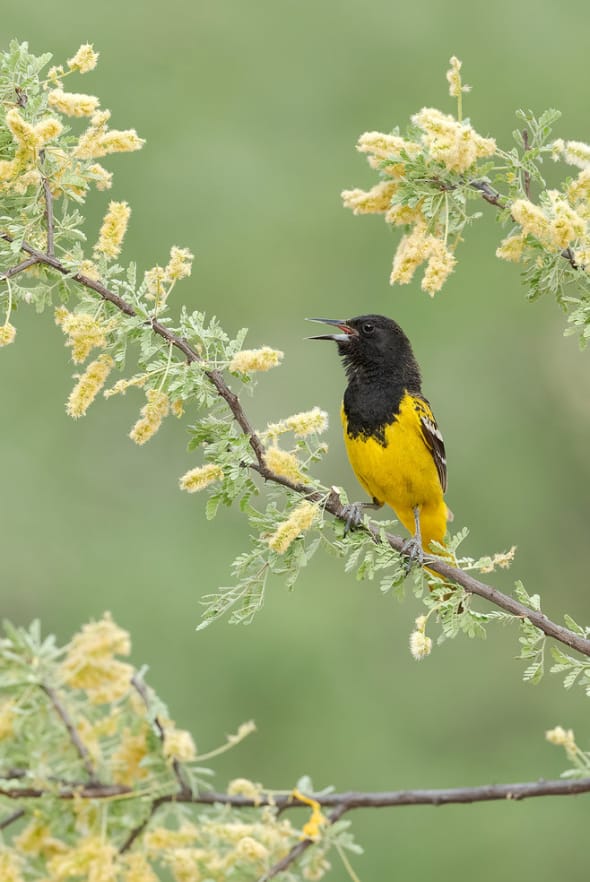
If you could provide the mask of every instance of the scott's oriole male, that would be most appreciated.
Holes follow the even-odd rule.
[[[408,545],[411,559],[417,558],[421,561],[432,540],[442,544],[451,515],[442,497],[447,485],[447,468],[444,443],[429,403],[422,393],[420,370],[407,337],[395,321],[380,315],[364,315],[345,321],[321,319],[312,320],[336,326],[340,333],[324,334],[310,338],[335,341],[346,372],[348,383],[344,395],[341,412],[346,451],[357,478],[374,503],[356,503],[349,507],[349,526],[359,524],[363,507],[380,507],[386,502],[413,536]]]

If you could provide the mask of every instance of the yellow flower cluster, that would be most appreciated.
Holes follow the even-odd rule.
[[[68,850],[62,854],[57,854],[48,861],[47,868],[52,882],[64,882],[74,877],[86,879],[90,882],[113,882],[116,878],[117,849],[101,836],[91,835],[81,839],[76,847]]]
[[[402,238],[395,253],[392,270],[390,277],[390,283],[406,284],[410,282],[416,270],[422,263],[428,262],[421,285],[423,290],[433,296],[438,292],[456,265],[456,258],[441,239],[427,232],[426,224],[420,220],[414,226],[410,232]]]
[[[223,479],[223,471],[219,466],[211,463],[203,466],[193,468],[184,474],[179,480],[180,489],[193,493],[205,488],[214,482]]]
[[[410,651],[414,659],[420,660],[429,655],[432,649],[432,640],[425,633],[427,617],[423,615],[418,617],[415,622],[416,628],[410,636]]]
[[[265,460],[268,468],[276,474],[293,482],[298,482],[305,479],[301,469],[301,464],[297,457],[292,453],[282,450],[275,446],[271,446],[265,453]]]
[[[51,831],[48,825],[37,819],[33,819],[19,834],[13,841],[13,847],[17,850],[19,854],[24,854],[49,858],[56,854],[67,851],[67,846],[62,842],[51,835]],[[0,878],[5,879],[1,874]]]
[[[0,879],[4,882],[24,882],[24,877],[21,873],[23,862],[21,858],[11,850],[0,847]]]
[[[106,399],[118,394],[125,394],[128,388],[135,387],[143,387],[150,376],[146,373],[138,374],[128,379],[122,379],[117,381],[114,386],[106,390],[103,394]]]
[[[99,106],[99,100],[96,96],[80,93],[65,92],[62,88],[57,88],[52,90],[48,93],[47,100],[50,107],[65,115],[73,117],[90,117],[95,114]]]
[[[238,860],[245,860],[249,862],[257,862],[266,861],[269,856],[269,850],[260,842],[250,836],[245,836],[237,841],[235,852]]]
[[[420,145],[396,135],[385,134],[377,131],[363,133],[359,139],[356,150],[366,154],[368,163],[372,168],[382,171],[392,177],[397,178],[403,177],[405,172],[405,164],[401,154],[405,154],[410,158],[418,155],[421,150]]]
[[[16,328],[8,321],[0,326],[0,347],[6,346],[14,342],[16,335]]]
[[[256,803],[261,800],[263,789],[261,785],[244,778],[237,778],[230,781],[227,788],[228,795],[239,795],[252,800]]]
[[[584,170],[590,168],[590,145],[579,141],[569,141],[565,142],[560,138],[553,143],[553,159],[563,158],[568,164],[576,166]]]
[[[485,573],[493,572],[497,567],[504,568],[509,568],[513,562],[516,552],[516,546],[512,546],[508,551],[498,553],[482,562],[481,561],[480,572]]]
[[[61,666],[61,675],[65,683],[72,688],[85,691],[91,703],[98,704],[117,701],[129,691],[133,667],[117,660],[114,655],[130,655],[130,643],[129,634],[114,623],[109,613],[105,613],[101,620],[84,625],[80,632],[76,634],[68,646],[66,656]]]
[[[346,190],[342,191],[341,195],[344,207],[351,208],[354,215],[383,213],[387,212],[390,207],[392,197],[398,186],[395,180],[386,180],[380,182],[372,187],[368,192],[360,189]]]
[[[89,364],[70,394],[66,406],[66,411],[72,418],[78,418],[86,414],[88,408],[102,388],[114,364],[112,357],[107,354],[102,354],[94,361]]]
[[[87,173],[94,181],[97,190],[103,191],[111,188],[112,184],[113,173],[108,171],[99,163],[95,163],[87,167]]]
[[[98,241],[94,248],[95,256],[103,256],[110,259],[116,258],[120,253],[123,241],[127,228],[131,211],[128,203],[124,202],[111,201],[100,229]]]
[[[449,82],[449,94],[451,97],[460,98],[462,92],[466,92],[470,91],[470,87],[462,84],[460,71],[463,63],[456,57],[452,56],[450,60],[450,68],[446,74],[447,81]]]
[[[0,741],[4,739],[13,737],[14,733],[14,724],[16,717],[14,701],[11,699],[7,699],[0,701]]]
[[[576,191],[571,184],[569,195],[574,195],[575,207],[557,190],[547,190],[548,203],[545,208],[538,205],[525,198],[515,200],[511,207],[511,215],[521,228],[523,236],[531,235],[548,249],[564,249],[580,239],[582,246],[587,246],[589,238],[588,219],[590,211],[584,186]],[[517,261],[522,253],[522,249],[518,253],[518,247],[512,236],[504,240],[497,252],[498,257]]]
[[[496,256],[501,259],[512,262],[519,262],[522,256],[525,244],[525,236],[522,234],[512,234],[504,239],[496,250]]]
[[[73,57],[67,62],[70,69],[79,71],[82,74],[86,73],[95,68],[97,64],[99,53],[95,51],[92,44],[85,43],[81,45]]]
[[[567,189],[568,200],[573,204],[580,203],[584,206],[584,209],[578,207],[578,210],[587,215],[590,210],[590,167],[581,171],[577,177],[570,183]]]
[[[433,160],[441,162],[448,170],[463,174],[479,159],[494,155],[496,151],[496,143],[494,139],[481,137],[468,123],[459,122],[453,117],[433,108],[424,108],[413,116],[412,121],[423,131],[422,140],[428,153]]]
[[[163,827],[154,827],[145,834],[145,844],[149,854],[156,856],[167,849],[174,848],[180,848],[192,845],[196,841],[199,834],[198,828],[193,824],[189,822],[184,822],[179,829],[174,830]]]
[[[160,307],[167,299],[175,282],[191,275],[194,256],[187,248],[180,248],[176,246],[171,246],[169,262],[165,267],[156,266],[145,272],[146,295],[147,299],[155,301],[156,308]]]
[[[195,256],[186,248],[180,248],[177,246],[172,246],[170,253],[170,258],[165,270],[167,280],[174,281],[191,276],[192,262]]]
[[[444,283],[448,277],[453,271],[456,265],[456,259],[452,253],[447,248],[444,242],[440,239],[436,237],[431,237],[430,246],[428,253],[428,260],[421,284],[421,288],[432,297],[436,293],[441,290]]]
[[[576,757],[579,749],[576,744],[573,729],[565,730],[562,726],[558,726],[553,729],[547,730],[545,734],[546,740],[555,745],[559,746],[563,746],[569,758],[572,759]]]
[[[319,509],[317,505],[306,500],[304,500],[295,507],[288,518],[279,525],[275,531],[268,539],[268,543],[271,549],[279,554],[285,553],[295,540],[302,534],[309,530],[319,516]]]
[[[177,729],[173,721],[165,721],[163,725],[164,731],[164,735],[163,750],[166,757],[171,760],[176,760],[180,762],[189,762],[195,759],[197,755],[197,749],[191,733],[186,730]]]
[[[275,423],[269,423],[265,434],[272,437],[290,431],[294,433],[295,437],[302,438],[312,434],[320,434],[327,430],[328,426],[328,417],[327,413],[316,406],[309,411],[299,412]]]
[[[159,882],[159,880],[145,856],[138,852],[123,854],[119,859],[123,864],[122,874],[121,882]]]
[[[110,118],[110,111],[104,110],[95,112],[91,119],[91,123],[89,127],[80,137],[76,146],[73,151],[73,155],[81,159],[90,159],[99,158],[113,153],[128,152],[138,150],[144,145],[145,141],[139,137],[134,129],[124,130],[110,130],[107,125]]]
[[[134,733],[126,726],[118,736],[118,745],[111,758],[113,779],[115,783],[132,787],[140,780],[148,777],[148,770],[141,765],[142,761],[148,754],[147,729]]]
[[[34,126],[23,118],[18,108],[14,107],[8,110],[5,117],[7,126],[12,134],[14,140],[22,150],[24,154],[17,154],[16,160],[8,161],[14,164],[10,167],[14,169],[19,165],[21,165],[26,156],[34,153],[44,147],[49,141],[53,140],[61,134],[63,127],[60,121],[53,117],[46,117]],[[3,176],[7,175],[5,167]]]
[[[95,263],[89,259],[83,259],[79,265],[79,273],[95,281],[98,281],[100,277],[99,271]]]
[[[278,365],[283,357],[283,352],[265,346],[259,349],[240,351],[234,355],[228,366],[231,372],[237,372],[248,373],[258,371],[266,371]]]
[[[72,348],[72,360],[77,364],[84,362],[93,348],[105,348],[107,341],[106,334],[109,326],[104,325],[95,317],[83,312],[72,313],[62,306],[55,309],[55,322],[68,338],[66,345]]]
[[[163,420],[169,414],[169,400],[167,395],[163,392],[158,390],[148,389],[146,392],[147,401],[141,411],[141,417],[135,424],[128,435],[136,444],[141,445],[145,444],[159,429]]]

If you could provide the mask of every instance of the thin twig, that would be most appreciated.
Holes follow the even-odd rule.
[[[492,188],[489,183],[482,181],[473,181],[469,183],[473,189],[477,190],[485,201],[492,205],[501,209],[507,208],[507,203],[502,202],[502,198],[500,193]]]
[[[48,697],[56,712],[66,729],[71,742],[79,756],[84,768],[92,782],[95,781],[95,769],[88,750],[82,741],[77,731],[69,714],[55,689],[47,684],[43,683],[39,685]]]
[[[437,557],[427,557],[424,562],[430,569],[515,616],[527,619],[547,635],[590,658],[590,641],[570,630],[551,621],[542,612],[534,610]],[[234,418],[248,439],[256,461],[250,464],[264,479],[281,485],[311,501],[323,505],[325,510],[341,521],[346,522],[346,512],[337,493],[332,491],[327,501],[324,494],[309,488],[304,482],[294,482],[273,472],[266,464],[264,453],[264,445],[252,426],[237,395],[232,392],[219,371],[205,369],[204,373],[227,404]],[[79,273],[73,274],[56,258],[36,249],[24,240],[21,246],[26,253],[99,294],[102,298],[111,303],[128,316],[136,316],[136,312],[128,302],[99,282]],[[159,321],[154,319],[151,323],[153,331],[182,353],[188,363],[202,363],[200,356],[185,339],[174,334]],[[499,201],[499,196],[484,182],[472,182],[472,186],[489,196],[487,201],[496,200],[493,204],[503,207]],[[387,541],[391,547],[403,555],[408,555],[403,537],[387,534]],[[365,527],[376,541],[381,542],[381,531],[378,522],[371,522]],[[2,233],[0,237],[8,241],[13,241],[9,233]]]
[[[0,830],[4,830],[13,823],[15,822],[25,815],[25,809],[20,808],[9,815],[0,822]]]
[[[139,676],[133,675],[131,679],[131,683],[142,699],[148,711],[150,710],[150,699],[147,685]],[[184,778],[181,765],[177,759],[173,759],[172,764],[172,768],[179,786],[179,791],[183,792],[186,791],[190,792],[190,788]],[[154,722],[158,735],[164,747],[166,734],[165,729],[157,715],[154,715]]]
[[[0,787],[0,796],[15,800],[40,799],[51,797],[67,801],[80,798],[93,800],[98,799],[112,799],[120,797],[128,797],[134,794],[133,788],[120,785],[111,785],[98,782],[94,783],[90,782],[86,785],[78,784],[57,789],[38,787]]]
[[[301,854],[314,844],[315,840],[306,838],[298,843],[290,850],[288,854],[271,867],[257,882],[267,882],[282,872],[299,858]],[[330,825],[334,824],[347,810],[346,806],[340,805],[329,815],[328,820]]]
[[[49,180],[42,171],[42,180],[45,200],[45,212],[47,231],[47,254],[54,257],[54,221],[53,198],[50,187]],[[45,150],[40,150],[39,155],[42,164],[44,163],[45,157]]]
[[[524,189],[526,197],[530,200],[531,196],[531,176],[529,171],[525,169],[523,177],[524,183]],[[523,129],[522,134],[523,150],[525,154],[529,149],[529,134],[527,129]]]
[[[170,802],[170,798],[166,796],[162,796],[153,800],[148,813],[144,820],[131,831],[119,849],[119,853],[122,854],[129,850],[138,837],[144,832],[155,813],[162,804]]]
[[[8,279],[36,264],[40,261],[35,257],[29,257],[20,263],[10,268],[0,275],[0,281]]]

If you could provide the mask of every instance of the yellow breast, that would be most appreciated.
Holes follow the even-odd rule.
[[[395,420],[385,428],[383,445],[377,437],[360,435],[353,437],[349,436],[346,415],[343,407],[341,412],[346,450],[352,467],[360,483],[369,495],[382,503],[387,503],[410,532],[414,533],[414,509],[419,506],[423,543],[426,550],[432,538],[441,543],[446,532],[447,512],[442,489],[433,457],[424,440],[419,414],[410,395],[406,394],[402,400]]]

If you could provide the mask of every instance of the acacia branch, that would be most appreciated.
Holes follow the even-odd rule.
[[[484,802],[509,800],[516,801],[532,798],[581,795],[590,792],[590,776],[573,779],[560,779],[440,789],[415,789],[391,791],[349,791],[309,795],[322,807],[328,809],[339,809],[343,812],[359,809],[413,806],[441,806],[455,804],[472,804]],[[298,808],[309,808],[308,804],[292,794],[263,793],[256,799],[239,795],[206,790],[195,794],[186,787],[183,791],[160,795],[158,799],[158,806],[176,802],[195,805],[220,805],[238,809],[273,807],[280,811]],[[145,794],[140,788],[136,793],[131,786],[113,785],[98,782],[54,788],[30,787],[0,787],[0,795],[13,800],[26,799],[40,799],[49,796],[67,801],[79,798],[98,799],[128,798],[135,794],[137,798],[143,798]],[[7,779],[0,771],[0,779]]]
[[[42,181],[44,194],[45,208],[45,213],[47,232],[47,252],[49,256],[54,256],[54,221],[53,198],[49,181],[46,175],[42,171]],[[39,156],[42,163],[44,163],[45,157],[45,151],[41,149]]]
[[[166,796],[161,796],[154,799],[151,804],[149,812],[145,819],[137,826],[131,830],[120,851],[122,853],[128,850],[134,842],[147,826],[151,818],[162,803],[167,801]],[[150,710],[150,698],[147,685],[138,675],[133,675],[130,682],[142,699],[148,711]],[[172,761],[172,769],[178,784],[178,793],[191,792],[183,773],[182,766],[175,757]],[[159,717],[155,714],[154,719],[154,724],[163,747],[165,742],[165,729]]]
[[[21,818],[25,815],[25,810],[21,808],[13,812],[5,818],[0,822],[0,830],[3,830]]]
[[[305,838],[294,846],[285,857],[280,860],[267,871],[257,882],[267,882],[282,872],[299,858],[303,852],[313,845],[315,840],[309,838]],[[343,803],[335,809],[328,817],[328,824],[333,825],[347,810]]]
[[[14,276],[38,263],[37,257],[30,257],[8,269],[0,275],[0,280],[4,281]]]
[[[590,658],[590,640],[552,621],[541,612],[530,608],[493,587],[478,580],[440,558],[427,556],[424,562],[429,568],[445,578],[462,586],[466,591],[479,596],[514,616],[527,619],[536,627],[548,636]],[[311,488],[304,482],[295,482],[273,472],[266,464],[263,443],[251,424],[238,397],[229,387],[219,371],[204,368],[204,372],[220,396],[227,404],[235,420],[248,440],[256,460],[249,465],[265,480],[281,485],[311,501],[322,505],[326,511],[342,522],[346,523],[346,511],[336,491],[332,490],[327,500],[324,494]],[[79,273],[73,273],[57,258],[32,247],[28,242],[22,241],[21,248],[38,262],[43,263],[98,294],[128,316],[137,317],[137,312],[128,302],[99,282]],[[198,353],[186,340],[171,331],[157,319],[153,318],[150,323],[154,332],[183,354],[188,363],[204,364]],[[391,548],[409,558],[404,538],[388,533],[386,539]],[[372,521],[363,526],[376,542],[381,542],[381,531],[378,522]],[[485,182],[471,182],[473,186],[490,196],[490,200],[498,196]],[[0,238],[12,243],[13,239],[7,232],[0,234]]]
[[[67,732],[71,742],[79,756],[85,770],[90,778],[91,782],[95,782],[95,769],[88,750],[82,741],[66,708],[55,689],[47,684],[41,682],[40,687],[48,697],[55,711],[60,718]]]

